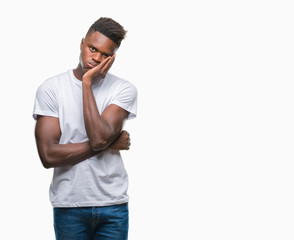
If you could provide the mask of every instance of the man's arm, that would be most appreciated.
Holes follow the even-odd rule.
[[[98,151],[103,149],[110,145],[118,136],[121,131],[124,120],[128,117],[129,112],[116,105],[112,104],[105,109],[101,115],[98,109],[96,103],[92,90],[92,82],[98,79],[98,81],[105,76],[112,64],[114,60],[115,55],[106,59],[97,66],[85,73],[82,80],[83,84],[83,107],[84,121],[87,134],[89,139],[89,143],[91,147],[94,151]]]
[[[81,143],[65,144],[59,144],[59,141],[61,134],[58,118],[55,117],[39,116],[38,117],[35,130],[35,134],[38,151],[40,158],[42,163],[45,168],[58,167],[73,165],[78,163],[102,152],[104,150],[96,151],[92,150],[89,141]],[[130,144],[129,139],[129,134],[124,130],[115,141],[109,148],[117,150],[129,149]]]

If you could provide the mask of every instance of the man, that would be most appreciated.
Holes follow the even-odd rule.
[[[37,91],[33,115],[37,121],[35,131],[36,140],[39,156],[45,168],[54,168],[54,173],[50,189],[50,199],[53,207],[55,236],[59,240],[109,239],[110,240],[127,239],[128,233],[128,197],[127,193],[128,179],[119,150],[129,150],[129,136],[127,132],[122,130],[125,120],[136,117],[137,91],[132,84],[109,73],[108,72],[114,61],[116,52],[125,36],[126,32],[120,24],[109,18],[99,18],[90,28],[80,45],[80,57],[78,66],[74,69],[48,79],[39,87]]]

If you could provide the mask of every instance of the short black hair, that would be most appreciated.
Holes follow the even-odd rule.
[[[120,46],[121,42],[125,37],[127,32],[119,23],[110,18],[102,17],[100,18],[92,24],[88,31],[86,35],[90,34],[89,33],[97,31],[109,38],[118,45],[118,48]]]

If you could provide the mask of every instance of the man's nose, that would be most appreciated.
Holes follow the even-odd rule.
[[[103,61],[103,55],[101,53],[97,52],[92,56],[92,58],[95,62],[99,64],[100,63]]]

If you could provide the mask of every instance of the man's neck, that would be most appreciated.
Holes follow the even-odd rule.
[[[82,69],[80,65],[81,64],[79,64],[76,69],[73,70],[73,72],[75,76],[78,80],[82,81],[83,73]]]

